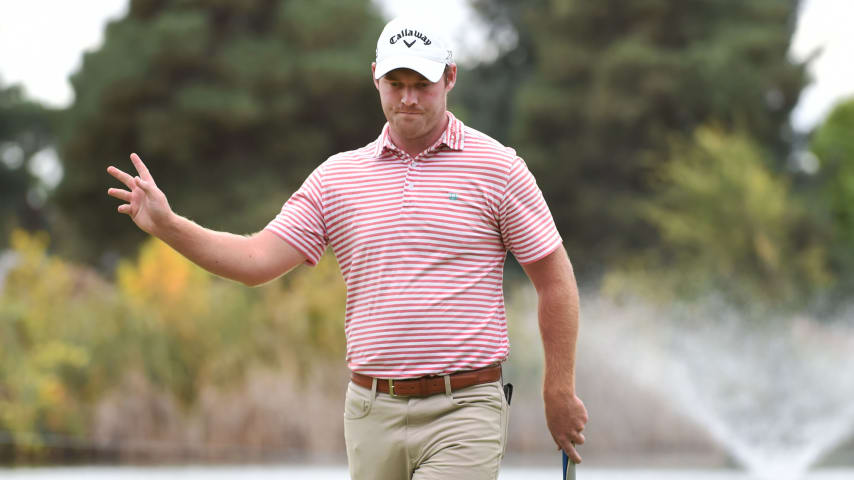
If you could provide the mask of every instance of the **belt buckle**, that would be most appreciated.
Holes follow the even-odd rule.
[[[390,396],[394,397],[398,397],[397,396],[394,391],[394,380],[390,378],[391,379],[388,379],[389,388],[389,392]]]

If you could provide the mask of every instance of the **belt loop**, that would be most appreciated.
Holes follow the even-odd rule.
[[[450,379],[450,375],[444,375],[443,378],[444,378],[445,390],[446,395],[451,396],[452,394],[451,384]]]
[[[377,378],[373,376],[372,380],[371,393],[372,400],[376,398],[377,394]]]

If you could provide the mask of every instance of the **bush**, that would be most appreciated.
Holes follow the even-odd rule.
[[[662,246],[611,274],[606,283],[609,290],[636,289],[670,301],[675,296],[690,300],[720,295],[736,305],[801,306],[805,298],[830,284],[832,278],[826,267],[825,251],[814,237],[809,218],[799,199],[790,193],[789,178],[771,170],[763,152],[747,135],[702,126],[691,138],[672,141],[669,160],[657,169],[653,184],[655,193],[651,200],[644,202],[641,209],[647,220],[658,229]]]
[[[343,331],[344,285],[333,259],[326,256],[314,271],[297,270],[284,279],[253,290],[214,276],[198,268],[156,238],[145,243],[135,261],[120,261],[114,285],[87,268],[72,264],[47,253],[48,236],[15,231],[10,241],[15,262],[0,292],[0,430],[8,433],[15,457],[40,457],[60,437],[64,443],[87,445],[94,425],[93,414],[100,401],[127,383],[127,378],[142,376],[156,393],[174,398],[188,416],[198,407],[199,393],[212,388],[227,391],[244,386],[249,371],[278,371],[299,383],[334,364],[343,365],[344,339]]]

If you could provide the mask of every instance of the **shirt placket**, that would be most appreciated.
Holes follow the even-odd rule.
[[[417,188],[416,182],[418,173],[422,166],[424,158],[434,152],[439,148],[435,146],[414,157],[403,151],[395,147],[389,147],[389,150],[393,152],[396,157],[405,165],[406,170],[403,182],[403,191],[401,205],[401,210],[406,210],[412,205],[414,193]]]
[[[404,177],[403,192],[403,208],[406,209],[412,206],[414,193],[417,188],[416,179],[417,181],[417,173],[420,167],[421,159],[420,161],[421,155],[416,156],[414,158],[404,153],[402,158],[406,166],[406,173]]]

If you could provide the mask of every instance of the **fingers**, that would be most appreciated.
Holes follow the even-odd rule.
[[[581,463],[581,457],[577,450],[576,446],[585,443],[585,436],[580,432],[574,432],[562,437],[560,439],[553,437],[558,446],[558,450],[563,450],[574,463]]]
[[[136,185],[141,188],[141,189],[147,193],[151,193],[152,185],[152,184],[146,181],[139,177],[135,177],[134,180]]]
[[[130,189],[133,189],[134,184],[133,177],[119,169],[113,166],[107,167],[107,172],[112,176],[121,182]]]
[[[130,202],[132,197],[132,193],[126,190],[114,188],[109,188],[107,194],[115,198],[126,201],[126,202]]]
[[[144,180],[149,181],[153,183],[153,179],[149,171],[140,158],[135,152],[130,155],[131,160],[140,176]]]
[[[573,463],[578,464],[582,462],[582,459],[580,455],[576,450],[574,445],[570,444],[569,446],[562,449]]]
[[[132,200],[134,190],[138,188],[147,193],[151,193],[154,183],[149,171],[137,154],[133,153],[130,157],[133,164],[140,176],[134,177],[123,171],[113,166],[107,167],[107,172],[126,186],[131,191],[115,188],[108,188],[107,194],[113,197],[128,203],[117,206],[118,213],[132,215],[132,208],[130,204]]]

